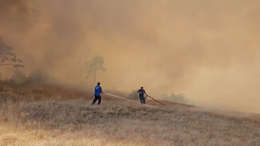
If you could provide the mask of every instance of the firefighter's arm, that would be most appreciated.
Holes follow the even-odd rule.
[[[148,96],[146,92],[145,91],[144,89],[144,93],[147,97]]]

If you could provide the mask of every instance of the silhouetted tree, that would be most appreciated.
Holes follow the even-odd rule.
[[[21,60],[17,58],[15,53],[13,53],[13,48],[5,44],[1,36],[0,39],[0,66],[6,65],[10,65],[14,67],[12,68],[21,67],[25,67],[21,64],[22,62]]]
[[[100,70],[104,72],[107,70],[103,65],[104,65],[104,61],[103,57],[98,56],[94,57],[91,61],[86,61],[85,64],[86,65],[88,69],[86,79],[89,79],[90,80],[90,84],[91,84],[95,83],[97,78],[96,77],[96,73]]]

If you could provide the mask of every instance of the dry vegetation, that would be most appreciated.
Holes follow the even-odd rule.
[[[204,146],[215,145],[219,146],[223,145],[234,146],[260,146],[260,124],[257,120],[214,114],[209,112],[201,111],[199,108],[167,102],[167,106],[160,109],[146,107],[110,97],[104,96],[101,107],[97,105],[91,106],[91,102],[86,100],[88,96],[93,92],[87,92],[77,87],[69,87],[56,84],[29,85],[17,85],[6,82],[2,82],[0,86],[1,93],[0,118],[1,125],[0,128],[0,145],[49,146],[75,146],[114,145],[149,145],[153,146],[180,145],[195,146],[199,145]],[[149,104],[158,105],[152,101],[148,101]]]

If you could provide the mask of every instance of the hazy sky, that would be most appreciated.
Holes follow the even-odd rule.
[[[0,34],[8,44],[14,47],[17,54],[24,62],[27,72],[37,68],[41,68],[63,81],[78,81],[86,75],[83,69],[79,70],[82,63],[97,55],[104,57],[107,73],[98,73],[98,79],[102,84],[103,88],[115,88],[121,91],[129,91],[143,86],[148,93],[157,97],[166,92],[183,93],[196,104],[205,106],[227,108],[259,112],[260,92],[259,87],[260,79],[259,75],[260,71],[259,45],[260,33],[260,1],[256,0],[149,0],[57,0],[15,0],[11,1],[0,0]]]

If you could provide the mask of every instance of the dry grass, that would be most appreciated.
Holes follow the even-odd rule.
[[[50,86],[40,86],[36,87],[26,86],[13,90],[9,87],[2,90],[1,94],[3,99],[0,106],[0,145],[23,145],[27,146],[31,145],[40,146],[89,146],[113,146],[117,145],[124,146],[134,145],[157,146],[179,145],[192,146],[211,146],[215,145],[220,146],[260,146],[260,123],[251,119],[225,116],[197,110],[193,107],[171,103],[166,103],[169,105],[163,109],[158,109],[150,108],[120,100],[108,97],[104,97],[101,106],[95,105],[91,107],[90,103],[83,99],[84,92],[74,89],[69,90],[59,87],[53,88]],[[25,100],[26,96],[30,96],[30,100]],[[37,95],[39,98],[31,98]],[[71,95],[72,99],[68,100]],[[41,88],[41,92],[37,91]],[[24,95],[22,91],[26,91]],[[147,102],[152,103],[152,101]]]

